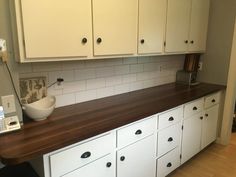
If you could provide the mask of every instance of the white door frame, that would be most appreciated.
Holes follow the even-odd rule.
[[[222,123],[220,139],[221,144],[227,145],[230,141],[231,133],[233,118],[234,109],[235,105],[236,95],[236,21],[235,19],[235,24],[233,41],[232,46],[231,53],[230,64],[229,68],[227,86],[225,100],[223,115],[223,119]]]

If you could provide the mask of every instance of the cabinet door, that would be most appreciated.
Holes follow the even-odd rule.
[[[138,48],[138,53],[140,54],[155,53],[160,53],[163,51],[164,41],[164,35],[166,16],[166,0],[139,0],[139,27]]]
[[[199,113],[189,118],[184,120],[183,124],[184,128],[183,127],[182,145],[182,155],[181,164],[182,164],[188,160],[200,151],[201,147],[201,139],[202,121],[203,117],[202,113]]]
[[[165,52],[183,52],[187,51],[188,45],[188,38],[189,28],[190,16],[191,4],[191,0],[168,0],[167,19],[166,41],[166,43]]]
[[[206,46],[206,42],[208,25],[209,8],[210,2],[209,0],[192,0],[191,20],[190,27],[190,32],[189,41],[190,39],[189,51],[204,51]]]
[[[93,0],[93,19],[94,41],[94,56],[109,55],[132,54],[136,53],[137,49],[137,28],[138,6],[138,0]]]
[[[115,165],[113,161],[113,157],[112,155],[108,155],[91,163],[76,170],[72,172],[62,176],[63,177],[115,177]]]
[[[87,0],[71,0],[68,2],[64,1],[52,0],[34,0],[36,1],[28,0],[21,0],[22,16],[23,29],[25,44],[25,50],[26,58],[63,57],[85,57],[92,54],[92,37],[91,6],[91,2]]]
[[[154,177],[155,175],[155,144],[154,137],[153,135],[148,137],[122,149],[117,152],[117,177]]]
[[[203,122],[202,137],[202,149],[204,148],[211,143],[216,140],[217,134],[217,127],[218,117],[219,105],[216,105],[210,108],[205,111],[205,114]]]

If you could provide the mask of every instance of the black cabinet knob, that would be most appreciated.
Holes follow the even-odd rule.
[[[98,37],[97,42],[99,45],[102,41],[102,39],[100,38],[99,39]]]
[[[126,160],[125,159],[125,156],[121,156],[120,159],[122,161]]]
[[[143,133],[142,132],[140,129],[136,131],[135,134],[135,135],[139,135]]]
[[[167,165],[167,167],[172,167],[172,163],[169,162]]]
[[[110,168],[112,164],[113,163],[109,162],[106,164],[106,167]]]
[[[88,40],[86,39],[88,38],[83,38],[82,41],[83,44],[86,44]]]
[[[188,42],[188,40],[183,41],[187,44]]]
[[[173,140],[172,136],[171,138],[170,136],[168,139],[168,142],[172,142]]]
[[[193,110],[197,110],[198,108],[197,107],[193,107]]]
[[[91,156],[91,152],[88,151],[84,153],[81,155],[81,158],[85,159],[83,158],[89,158]]]
[[[175,118],[171,117],[167,120],[170,121],[174,121],[174,119]]]
[[[191,44],[195,44],[194,43],[193,39],[192,41],[190,41]]]
[[[142,38],[140,41],[141,44],[144,44],[145,42],[144,38],[143,40]]]
[[[203,120],[203,117],[201,115],[200,119]]]
[[[207,117],[210,115],[206,114],[204,115]]]
[[[212,103],[215,103],[217,101],[214,99],[213,98]]]

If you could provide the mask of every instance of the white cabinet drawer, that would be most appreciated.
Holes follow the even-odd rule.
[[[158,133],[158,141],[157,152],[157,156],[159,157],[163,155],[173,149],[180,145],[181,129],[181,125],[182,124],[178,123],[159,132]]]
[[[157,160],[157,177],[164,177],[170,173],[178,167],[179,167],[180,163],[180,155],[179,148],[176,148],[164,156]]]
[[[118,147],[122,147],[132,143],[141,139],[145,137],[154,133],[156,122],[156,116],[151,116],[149,119],[139,122],[133,124],[127,127],[125,127],[119,130],[117,130],[117,145]]]
[[[179,107],[175,109],[168,111],[159,115],[158,118],[158,129],[162,129],[169,126],[173,125],[180,121],[181,121],[181,120],[183,116],[183,107],[181,107],[183,106]]]
[[[203,111],[204,99],[202,98],[200,99],[199,99],[190,103],[187,103],[184,107],[184,118],[186,118],[202,111]]]
[[[213,94],[208,96],[205,98],[204,107],[207,108],[212,107],[214,105],[218,104],[220,101],[220,92]]]
[[[103,156],[107,154],[111,153],[115,146],[115,137],[113,133],[106,135],[85,143],[68,149],[61,152],[59,152],[50,156],[50,160],[51,172],[52,177],[57,177],[61,176],[78,168]]]

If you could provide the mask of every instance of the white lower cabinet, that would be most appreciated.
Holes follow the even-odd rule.
[[[200,151],[201,147],[201,137],[202,125],[203,113],[199,113],[195,115],[184,120],[183,123],[184,131],[183,129],[182,140],[182,153],[181,164],[182,164],[188,160]]]
[[[154,135],[145,138],[120,150],[118,151],[117,152],[117,177],[154,177],[155,175],[155,142]]]
[[[164,177],[170,173],[178,167],[179,167],[180,163],[180,153],[179,148],[175,148],[175,149],[165,155],[157,160],[157,177]]]
[[[78,169],[62,176],[63,177],[115,177],[115,166],[114,159],[112,155],[108,155],[104,157],[93,162]]]
[[[32,164],[35,169],[40,175],[40,177],[156,177],[164,177],[180,166],[179,165],[184,163],[212,142],[216,140],[217,134],[217,129],[218,115],[220,100],[220,93],[218,92],[166,111],[146,118],[103,134],[44,155],[43,160],[39,159],[40,162]]]

